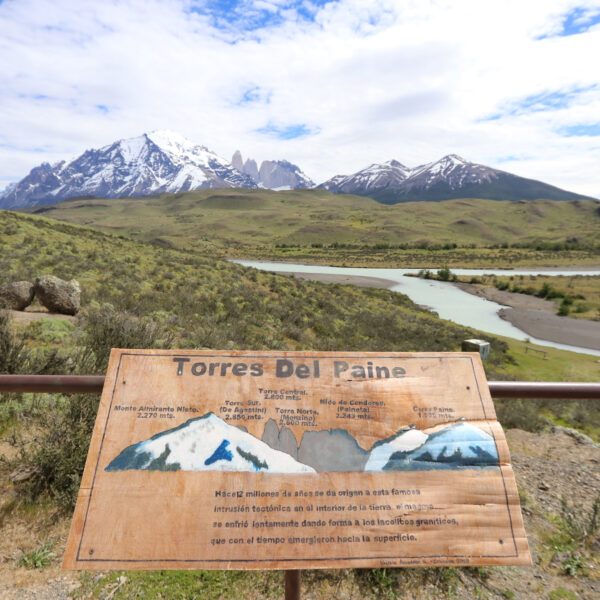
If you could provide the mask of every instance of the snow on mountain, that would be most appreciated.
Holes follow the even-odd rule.
[[[338,175],[318,186],[336,193],[345,193],[366,194],[373,192],[392,190],[401,192],[409,191],[415,188],[427,190],[440,182],[446,183],[452,190],[463,186],[467,183],[479,183],[492,181],[501,172],[487,167],[466,161],[457,155],[450,154],[437,161],[410,169],[395,159],[382,164],[373,164],[366,168],[351,175],[345,176]]]
[[[244,162],[240,152],[236,151],[230,163],[205,147],[194,143],[177,133],[165,129],[116,142],[98,149],[90,149],[74,159],[53,164],[44,163],[32,169],[24,179],[7,187],[0,195],[0,208],[16,208],[55,203],[71,197],[92,196],[113,198],[177,192],[210,188],[266,188],[280,190],[315,187],[313,181],[297,166],[285,160],[263,161],[260,167],[250,158]],[[499,200],[529,200],[541,198],[553,200],[574,200],[588,198],[533,180],[527,179],[483,165],[469,162],[453,153],[433,162],[410,169],[395,159],[382,164],[374,164],[351,175],[337,175],[316,187],[332,192],[365,195],[387,204],[410,201],[439,201],[454,198],[487,198]]]
[[[98,149],[90,149],[71,161],[62,161],[53,165],[46,163],[34,168],[25,178],[0,195],[0,208],[13,208],[56,202],[70,197],[91,195],[105,197],[137,196],[199,189],[232,187],[251,188],[258,187],[252,178],[238,171],[226,160],[202,146],[195,144],[179,134],[171,131],[163,130],[152,132],[133,138],[118,141]]]
[[[394,160],[381,164],[374,164],[351,175],[337,175],[318,186],[334,193],[345,193],[369,196],[383,203],[392,204],[408,201],[437,201],[454,198],[469,197],[502,200],[530,200],[540,198],[560,200],[572,200],[586,198],[541,182],[524,178],[480,164],[469,162],[455,154],[450,154],[437,161],[416,167],[411,169]]]
[[[106,468],[107,471],[123,471],[132,469],[170,471],[182,470],[187,471],[205,471],[209,470],[262,472],[275,473],[315,473],[314,469],[297,461],[288,454],[272,449],[269,445],[248,433],[227,423],[211,412],[201,417],[192,419],[174,428],[155,435],[149,439],[125,448]]]
[[[480,184],[498,179],[502,172],[479,164],[469,162],[454,154],[450,154],[437,161],[411,169],[410,175],[404,183],[405,189],[410,190],[414,188],[420,188],[426,190],[441,182],[447,184],[452,191],[463,187],[467,184]]]
[[[396,452],[408,452],[422,446],[428,438],[427,434],[413,427],[407,428],[402,429],[393,437],[374,444],[369,454],[369,457],[364,468],[365,471],[382,471],[392,455]]]
[[[499,459],[494,439],[491,435],[474,425],[464,422],[451,425],[429,435],[425,441],[418,447],[410,450],[397,450],[391,454],[382,470],[403,471],[442,469],[453,469],[494,466],[498,466]]]
[[[396,160],[392,160],[382,164],[373,164],[366,168],[351,175],[339,175],[317,186],[335,193],[362,193],[367,194],[374,191],[384,190],[389,188],[394,189],[401,185],[411,173],[410,169]]]

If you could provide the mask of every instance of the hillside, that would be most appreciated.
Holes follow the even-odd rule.
[[[146,241],[160,238],[179,247],[194,248],[251,248],[282,245],[311,246],[341,244],[373,247],[391,245],[424,246],[433,245],[481,246],[569,242],[577,248],[597,244],[600,219],[597,202],[592,200],[568,202],[541,200],[525,202],[506,202],[477,199],[457,199],[441,203],[413,202],[387,206],[365,197],[333,194],[322,190],[300,190],[281,192],[262,190],[221,190],[199,191],[139,198],[99,199],[74,199],[54,205],[29,210],[56,219],[81,224]]]
[[[328,286],[257,271],[199,254],[151,245],[40,217],[0,210],[0,283],[12,280],[30,280],[43,273],[49,273],[65,279],[78,278],[82,288],[82,305],[83,309],[107,303],[115,310],[124,311],[165,324],[174,336],[174,342],[182,347],[244,348],[261,349],[432,350],[452,350],[458,348],[462,339],[471,335],[473,331],[440,320],[415,305],[405,296],[385,290],[363,289],[350,286]],[[499,342],[497,360],[502,363],[505,346]]]

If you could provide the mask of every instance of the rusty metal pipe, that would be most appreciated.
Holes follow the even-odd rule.
[[[102,392],[103,385],[105,380],[105,376],[74,376],[52,375],[0,375],[0,392],[23,392],[46,393],[89,393],[98,394]]]
[[[574,399],[600,399],[600,383],[527,382],[517,381],[490,381],[489,386],[492,397],[497,398],[551,398]],[[0,392],[72,393],[101,393],[105,378],[101,376],[26,375],[0,375]]]
[[[578,383],[544,382],[502,381],[489,381],[490,392],[493,398],[536,398],[559,399],[600,399],[600,383]]]

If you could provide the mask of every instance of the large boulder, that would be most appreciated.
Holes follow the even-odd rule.
[[[18,282],[12,282],[4,286],[0,287],[0,305],[3,305],[9,309],[21,311],[32,303],[34,296],[34,286],[31,282],[25,281],[20,281]]]
[[[80,287],[77,280],[66,281],[51,275],[44,275],[37,278],[34,285],[35,293],[40,302],[51,312],[71,315],[75,315],[79,311],[80,305]]]

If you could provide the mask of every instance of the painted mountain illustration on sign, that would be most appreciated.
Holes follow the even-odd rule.
[[[299,446],[291,430],[287,428],[280,430],[272,419],[267,420],[262,441],[239,427],[231,426],[211,412],[203,416],[189,420],[176,427],[159,433],[146,440],[127,447],[106,467],[106,471],[147,470],[162,471],[204,471],[211,470],[297,474],[322,472],[373,471],[377,472],[443,469],[487,468],[500,465],[494,438],[476,425],[465,422],[451,424],[431,434],[419,430],[414,427],[404,427],[392,436],[377,442],[368,450],[361,448],[351,434],[342,429],[304,432]]]
[[[402,429],[395,435],[390,438],[375,443],[372,448],[367,462],[365,466],[365,470],[374,471],[380,471],[384,469],[393,454],[397,452],[408,452],[416,449],[422,447],[428,438],[427,434],[413,427],[407,427]]]
[[[205,471],[209,470],[284,473],[315,473],[314,469],[295,460],[288,454],[273,449],[265,443],[248,433],[228,424],[211,412],[201,417],[191,419],[176,427],[154,435],[149,439],[127,447],[106,467],[106,471],[143,470],[172,471]]]
[[[413,449],[407,450],[398,450],[392,453],[383,468],[384,471],[408,471],[442,469],[455,469],[498,466],[499,460],[494,438],[479,428],[469,423],[456,423],[429,435],[424,443]],[[408,436],[411,432],[406,432],[402,436]]]

